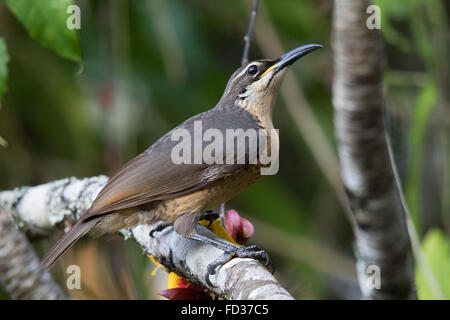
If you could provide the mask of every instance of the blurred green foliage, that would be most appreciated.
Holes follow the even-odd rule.
[[[7,88],[8,71],[7,66],[9,59],[5,42],[1,37],[0,39],[0,109],[1,107],[2,97],[5,92],[6,92]],[[4,147],[8,146],[5,140],[0,136],[0,146]]]
[[[7,83],[8,71],[7,66],[9,59],[5,42],[1,37],[0,40],[0,107],[1,105],[1,99],[4,93],[6,92],[7,88]]]
[[[419,94],[413,111],[413,115],[411,123],[410,136],[410,153],[409,157],[410,161],[408,177],[408,182],[406,191],[406,198],[408,202],[413,221],[415,222],[416,229],[420,230],[419,213],[421,206],[421,195],[423,183],[421,174],[422,172],[425,138],[428,121],[431,113],[436,104],[437,98],[436,85],[430,81],[424,84]]]
[[[432,271],[435,275],[445,299],[450,299],[450,240],[444,235],[442,231],[438,229],[434,229],[429,231],[423,240],[423,250],[430,266]],[[425,299],[427,300],[440,298],[434,295],[432,290],[424,275],[424,271],[417,267],[416,279],[416,283],[420,300],[421,299]]]
[[[424,234],[430,228],[438,226],[443,227],[446,233],[450,232],[448,223],[449,219],[448,182],[448,169],[449,157],[447,141],[448,132],[448,123],[444,120],[449,111],[450,101],[447,93],[450,77],[450,65],[447,58],[450,53],[449,12],[448,2],[439,0],[421,1],[396,1],[378,0],[382,13],[382,31],[388,43],[406,55],[403,67],[408,71],[403,74],[407,77],[389,88],[390,95],[406,106],[406,110],[396,109],[397,115],[406,116],[409,121],[402,120],[408,127],[407,139],[408,161],[402,165],[406,167],[405,187],[406,197],[415,227],[419,234]],[[419,297],[425,299],[439,298],[430,289],[434,285],[429,283],[437,281],[435,290],[442,291],[447,299],[449,286],[448,270],[448,239],[439,229],[428,232],[421,244],[431,270],[422,270],[416,266],[418,293]]]
[[[26,28],[32,37],[36,40],[44,47],[51,49],[61,56],[74,61],[80,61],[80,48],[76,30],[67,28],[66,25],[67,15],[66,11],[69,6],[73,4],[73,0],[47,0],[43,1],[23,0],[5,0],[5,4],[18,19]]]

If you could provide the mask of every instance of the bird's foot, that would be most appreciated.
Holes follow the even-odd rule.
[[[219,241],[197,234],[190,237],[192,239],[204,242],[224,251],[224,254],[211,263],[207,267],[207,271],[205,275],[205,280],[208,285],[212,287],[216,287],[210,282],[210,276],[215,274],[218,267],[222,266],[228,262],[233,258],[237,257],[242,258],[252,258],[261,261],[266,267],[270,267],[272,270],[272,274],[275,271],[274,266],[268,254],[263,250],[254,245],[246,247],[240,247],[230,243]]]
[[[201,215],[199,220],[205,220],[209,222],[209,224],[210,224],[218,218],[219,218],[219,214],[214,212],[210,210],[205,212]],[[157,224],[155,228],[151,230],[149,234],[151,236],[150,237],[154,238],[154,234],[157,232],[160,232],[167,228],[173,225],[173,223],[167,223],[162,221]]]
[[[268,254],[263,250],[254,245],[246,247],[241,247],[235,246],[230,249],[225,250],[224,254],[211,263],[207,267],[207,272],[205,276],[205,279],[208,285],[214,287],[210,280],[210,276],[215,274],[218,267],[219,267],[230,261],[232,259],[236,257],[243,258],[250,258],[258,260],[262,262],[266,267],[270,267],[272,270],[272,275],[274,272],[274,266]]]
[[[154,233],[156,232],[160,232],[167,228],[168,227],[172,226],[174,224],[170,223],[160,222],[155,228],[151,230],[149,234],[151,238],[154,238]]]

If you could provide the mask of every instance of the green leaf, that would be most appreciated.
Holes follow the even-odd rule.
[[[9,61],[9,58],[4,40],[0,37],[0,108],[1,106],[1,100],[4,93],[6,92],[7,88],[7,82],[8,72],[7,65]]]
[[[0,136],[0,145],[1,147],[5,147],[5,149],[8,145],[8,142]]]
[[[421,179],[424,147],[424,141],[429,117],[434,106],[436,105],[437,95],[436,84],[432,81],[428,81],[421,90],[417,99],[412,120],[410,134],[410,148],[409,157],[410,161],[408,177],[406,188],[406,198],[411,211],[411,215],[417,229],[420,230],[420,221],[419,216],[422,204],[421,201],[422,186],[423,186]]]
[[[412,50],[413,46],[412,41],[397,29],[398,28],[393,27],[392,22],[396,20],[399,21],[406,20],[410,16],[412,11],[419,5],[418,0],[397,1],[387,0],[375,0],[373,3],[380,7],[381,17],[381,30],[384,36],[389,43],[394,45],[404,51],[408,51]]]
[[[9,58],[4,40],[0,37],[0,108],[1,106],[1,100],[4,93],[6,92],[7,88],[7,84],[8,72],[7,65],[9,61]],[[5,147],[7,146],[7,142],[0,135],[0,146]]]
[[[67,8],[73,4],[73,0],[5,0],[5,4],[25,27],[33,39],[37,40],[43,47],[48,48],[52,50],[59,55],[70,60],[78,62],[81,60],[80,46],[78,37],[75,29],[69,29],[66,24],[70,14],[66,13]]]
[[[441,289],[446,299],[450,299],[450,240],[445,236],[441,230],[436,229],[428,232],[422,243],[422,248],[431,268],[432,271],[435,275]],[[418,295],[420,299],[433,299],[437,298],[433,294],[431,289],[424,276],[423,272],[420,268],[416,268],[416,283],[418,291]]]

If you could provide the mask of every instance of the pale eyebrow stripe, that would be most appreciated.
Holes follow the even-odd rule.
[[[232,85],[236,80],[241,78],[242,76],[247,70],[251,65],[257,65],[258,67],[262,65],[262,63],[260,62],[253,62],[255,63],[251,63],[245,68],[237,75],[234,78],[230,84],[230,89]]]

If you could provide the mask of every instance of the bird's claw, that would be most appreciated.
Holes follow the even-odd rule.
[[[151,238],[154,238],[154,233],[156,232],[160,232],[170,226],[172,225],[169,223],[165,223],[161,222],[163,223],[158,224],[155,228],[151,230],[149,234]]]
[[[205,275],[205,280],[207,284],[211,287],[217,287],[210,282],[210,276],[215,274],[218,267],[223,265],[228,262],[234,257],[245,258],[252,258],[263,262],[266,267],[270,267],[272,269],[271,273],[273,274],[275,271],[274,266],[268,254],[263,250],[254,245],[246,247],[240,247],[234,246],[229,248],[225,250],[224,254],[211,263],[207,267],[207,271]]]

